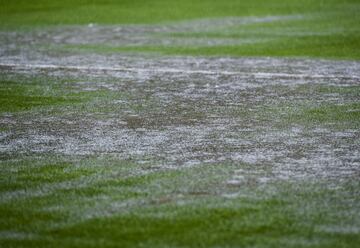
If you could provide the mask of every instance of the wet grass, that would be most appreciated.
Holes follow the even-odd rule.
[[[56,2],[51,2],[43,0],[37,0],[30,3],[24,0],[18,0],[14,1],[2,0],[0,3],[2,7],[0,21],[3,26],[8,26],[12,27],[38,25],[64,25],[96,23],[103,24],[137,24],[167,22],[171,21],[215,17],[238,16],[259,16],[270,15],[303,14],[307,12],[312,12],[334,10],[344,7],[352,7],[357,5],[357,1],[352,0],[342,1],[313,1],[307,0],[283,2],[279,0],[265,1],[266,0],[244,1],[238,1],[230,0],[221,2],[213,0],[207,1],[202,0],[190,1],[188,0],[179,2],[175,1],[158,0],[146,1],[143,0],[134,2],[125,0],[119,1],[112,0],[104,1],[81,0]]]
[[[231,56],[233,57],[256,56],[291,57],[341,59],[360,60],[360,54],[358,49],[360,42],[360,36],[353,34],[348,35],[344,34],[324,35],[305,35],[297,37],[286,36],[282,37],[274,36],[269,38],[269,35],[262,37],[257,36],[256,38],[265,42],[257,42],[256,40],[251,44],[202,46],[198,47],[180,46],[126,46],[120,47],[89,45],[73,45],[63,46],[57,49],[62,50],[107,53],[148,53],[164,55],[180,55],[203,56]],[[247,34],[241,34],[245,37],[252,36]],[[223,38],[221,34],[216,38]],[[200,38],[206,38],[206,34]]]
[[[335,105],[336,104],[329,105],[325,105],[313,108],[307,109],[303,111],[304,119],[310,122],[319,123],[336,123],[338,124],[342,122],[349,127],[356,128],[360,127],[360,103],[353,103],[355,104]]]
[[[301,125],[307,128],[315,128],[317,127],[330,128],[335,131],[336,130],[358,129],[360,126],[360,104],[354,103],[340,105],[332,103],[323,103],[318,106],[308,103],[299,103],[295,105],[290,104],[286,106],[282,104],[275,108],[269,108],[268,111],[274,115],[282,116],[283,121],[275,125],[279,127],[287,127],[295,125]],[[270,119],[269,115],[266,114],[264,118]]]
[[[318,177],[308,177],[296,171],[311,169],[301,164],[281,170],[289,178],[283,179],[277,177],[276,165],[268,162],[245,163],[230,159],[222,162],[202,163],[188,167],[176,166],[166,168],[167,163],[161,164],[158,157],[134,157],[125,160],[112,153],[95,153],[87,156],[61,155],[55,151],[32,154],[5,153],[0,162],[0,245],[6,247],[112,247],[120,244],[124,247],[225,247],[280,247],[356,247],[359,242],[359,187],[356,171],[345,175]],[[77,118],[82,119],[80,130],[88,129],[83,115],[90,114],[99,120],[105,120],[116,113],[117,118],[126,122],[123,127],[114,126],[112,130],[127,128],[141,137],[142,129],[161,131],[169,126],[176,127],[194,127],[207,121],[210,116],[221,116],[241,127],[252,128],[253,132],[235,131],[224,134],[224,130],[203,138],[208,141],[193,147],[185,147],[191,153],[220,154],[250,148],[213,142],[226,138],[255,140],[266,130],[288,130],[295,126],[308,129],[325,128],[330,132],[338,130],[334,123],[343,129],[359,129],[359,87],[310,83],[297,85],[268,85],[226,93],[227,101],[215,94],[210,92],[214,98],[200,97],[204,85],[199,85],[196,99],[185,100],[174,93],[184,91],[184,84],[173,82],[170,88],[162,88],[162,93],[166,92],[172,96],[172,102],[162,103],[147,85],[146,91],[139,85],[130,88],[117,79],[103,78],[88,82],[86,78],[66,78],[26,76],[5,73],[1,82],[3,95],[20,95],[15,99],[31,107],[23,109],[5,102],[6,112],[20,117],[48,115],[47,110],[51,110],[50,116],[67,118],[75,122]],[[61,123],[40,123],[34,128],[47,132],[73,132],[76,127]],[[41,101],[41,112],[22,95],[65,99],[60,102]],[[22,127],[7,123],[2,133],[18,132]],[[300,154],[286,154],[304,160],[307,147],[294,147]],[[71,106],[76,113],[76,118],[66,115],[69,109],[63,106]],[[315,173],[328,173],[314,167]],[[265,146],[274,146],[270,141],[265,140]],[[253,96],[264,96],[262,100],[255,100]],[[344,138],[355,147],[352,138]],[[106,127],[102,127],[102,135],[106,135]],[[256,140],[255,147],[264,145]],[[104,84],[115,89],[105,89]],[[300,175],[301,180],[295,180]]]
[[[176,39],[180,44],[174,45],[149,45],[138,45],[114,46],[110,44],[61,46],[61,48],[71,52],[77,50],[84,50],[88,52],[109,52],[153,53],[170,55],[235,56],[267,56],[290,57],[311,57],[341,59],[359,59],[360,29],[360,21],[358,13],[360,9],[358,1],[349,0],[345,1],[312,1],[306,0],[285,2],[276,0],[268,1],[261,0],[251,1],[183,1],[179,2],[159,0],[153,1],[108,1],[104,2],[84,1],[63,1],[59,3],[38,0],[30,4],[25,1],[1,1],[0,28],[14,30],[23,27],[30,29],[42,26],[87,24],[91,23],[104,24],[145,24],[166,23],[187,20],[206,18],[265,16],[284,16],[294,15],[299,17],[276,21],[245,24],[240,24],[235,26],[195,32],[180,32],[150,35],[149,38],[165,39]],[[199,46],[195,45],[181,45],[181,41],[192,39],[211,39],[232,39],[235,44],[213,45],[203,44]],[[54,46],[50,44],[43,44],[43,47]]]
[[[100,225],[104,227],[99,234],[106,240],[102,245],[109,245],[121,242],[124,247],[138,247],[147,246],[166,247],[170,245],[174,247],[215,247],[222,246],[231,247],[246,246],[275,247],[279,245],[285,245],[289,247],[304,247],[310,244],[314,247],[339,246],[353,246],[360,240],[355,234],[329,234],[319,232],[317,237],[307,234],[313,232],[312,227],[304,227],[299,224],[301,217],[294,214],[288,201],[275,197],[271,199],[257,201],[245,200],[228,200],[223,203],[218,202],[216,208],[191,207],[171,205],[150,210],[155,212],[159,211],[163,213],[176,212],[175,216],[169,219],[165,218],[134,216],[127,216],[103,220],[94,220],[84,224],[76,226],[68,230],[53,231],[54,236],[68,235],[74,237],[91,238],[91,234],[98,231],[96,226]],[[302,240],[306,244],[288,242],[290,237]],[[238,208],[228,208],[228,204],[238,205]],[[332,241],[324,242],[323,240],[331,237]],[[208,232],[213,233],[211,237],[206,236]],[[271,214],[272,218],[267,218],[267,214]],[[151,241],[146,237],[152,237]]]
[[[73,98],[68,98],[60,96],[47,95],[41,87],[35,83],[29,83],[25,84],[14,81],[6,81],[2,80],[0,83],[0,112],[12,112],[16,111],[29,110],[35,107],[43,107],[52,105],[56,105],[73,104],[79,101]]]
[[[14,190],[21,190],[25,188],[35,188],[44,186],[46,184],[57,183],[78,178],[82,176],[87,176],[94,172],[87,168],[79,168],[75,170],[71,164],[67,163],[59,163],[40,165],[34,167],[27,164],[18,163],[16,170],[17,174],[12,176],[8,178],[3,178],[3,184],[0,191],[4,192]],[[16,184],[11,182],[16,181]]]
[[[211,80],[193,75],[180,79],[163,74],[145,82],[102,75],[66,79],[64,69],[55,78],[31,69],[27,76],[8,75],[4,68],[0,80],[0,247],[288,247],[357,247],[360,242],[360,206],[356,140],[360,126],[359,87],[352,83],[351,87],[309,82],[297,86],[282,84],[231,90],[241,79],[226,80],[230,88],[216,88]],[[233,26],[219,30],[154,34],[151,38],[198,39],[237,39],[239,44],[230,45],[112,46],[106,43],[97,45],[35,44],[33,49],[57,49],[72,53],[149,53],[179,55],[234,56],[281,56],[314,57],[359,60],[359,1],[282,1],[278,0],[228,1],[112,1],[67,0],[63,1],[10,1],[0,0],[0,29],[4,31],[29,32],[65,25],[110,24],[161,24],[203,18],[298,15],[299,18]],[[334,133],[345,130],[351,130],[339,139]],[[189,91],[188,84],[193,79],[196,85]],[[140,152],[124,155],[129,149]],[[73,141],[79,145],[65,149]],[[221,156],[226,158],[220,162],[212,162]],[[84,151],[91,151],[90,155],[78,155]],[[318,127],[323,134],[311,132]],[[253,43],[240,43],[252,39]]]
[[[339,184],[337,189],[324,188],[321,181],[292,184],[285,182],[277,182],[263,187],[259,184],[245,184],[236,187],[225,185],[234,170],[250,168],[245,165],[237,164],[208,165],[164,171],[148,171],[151,167],[118,160],[110,157],[94,158],[60,162],[52,165],[45,163],[49,158],[24,158],[22,163],[2,161],[1,167],[14,169],[20,166],[20,171],[7,172],[16,177],[6,182],[1,181],[1,186],[15,184],[29,175],[26,167],[33,168],[31,182],[43,183],[43,179],[36,175],[45,175],[52,170],[56,178],[66,182],[74,177],[69,177],[67,169],[80,174],[80,170],[93,170],[90,174],[79,175],[75,183],[65,188],[56,188],[57,182],[48,185],[49,191],[39,191],[36,195],[31,187],[23,185],[29,193],[12,198],[8,203],[2,197],[1,210],[1,244],[7,247],[84,247],[111,247],[118,243],[123,247],[142,247],[146,246],[159,247],[216,247],[221,246],[232,247],[243,246],[276,247],[283,245],[289,247],[335,247],[355,247],[359,240],[357,228],[360,220],[358,213],[351,210],[359,203],[357,191],[358,182]],[[233,198],[226,197],[234,192],[240,196]],[[91,182],[84,186],[84,181]]]
[[[296,105],[292,104],[285,105],[285,112],[289,112],[287,116],[289,123],[301,124],[309,126],[331,126],[343,129],[351,128],[357,130],[360,126],[360,104],[356,101],[359,99],[360,87],[356,86],[348,87],[324,86],[300,86],[299,91],[312,92],[318,94],[317,98],[336,97],[346,99],[349,103],[340,103],[335,101],[331,101],[319,103],[316,103],[316,98],[314,102],[298,102]]]
[[[75,81],[72,79],[66,79],[50,77],[41,77],[41,79],[34,77],[27,77],[21,76],[9,79],[6,78],[6,74],[4,74],[0,80],[0,112],[9,112],[30,111],[35,108],[50,109],[50,108],[59,109],[66,107],[72,108],[76,107],[80,108],[86,105],[92,106],[95,105],[99,105],[99,101],[103,103],[108,99],[121,99],[127,97],[120,92],[115,92],[101,88],[89,91],[78,91],[74,85]]]

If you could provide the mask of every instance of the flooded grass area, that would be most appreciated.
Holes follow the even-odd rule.
[[[1,167],[1,225],[0,240],[4,246],[112,246],[120,243],[125,247],[154,246],[158,247],[179,246],[198,247],[233,246],[256,246],[323,247],[334,246],[355,247],[359,240],[359,135],[359,78],[360,64],[356,62],[292,59],[248,58],[236,59],[222,58],[169,57],[129,55],[50,55],[34,53],[32,57],[19,64],[9,59],[1,68],[0,91],[2,95],[0,142]],[[53,62],[47,66],[39,64],[37,57]],[[96,66],[102,60],[102,67]]]
[[[0,247],[320,247],[357,247],[360,242],[360,116],[359,6],[356,1],[264,1],[180,1],[175,9],[173,1],[121,1],[121,6],[115,1],[98,2],[82,0],[62,1],[0,1],[0,143]]]

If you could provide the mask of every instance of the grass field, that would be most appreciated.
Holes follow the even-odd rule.
[[[76,49],[82,48],[98,51],[119,52],[128,51],[153,52],[179,55],[183,54],[188,55],[265,56],[288,56],[359,59],[360,28],[359,5],[358,0],[348,0],[344,1],[334,0],[329,1],[293,0],[285,2],[280,0],[228,1],[173,1],[162,0],[150,1],[43,1],[6,1],[2,0],[0,12],[0,28],[5,29],[31,28],[58,25],[86,25],[90,23],[111,25],[116,24],[175,24],[184,21],[214,18],[245,17],[293,17],[280,19],[270,22],[251,22],[241,25],[219,26],[211,26],[211,22],[206,28],[201,27],[193,30],[184,30],[162,33],[148,33],[149,36],[159,35],[163,38],[192,39],[233,40],[231,44],[224,42],[209,46],[202,44],[199,48],[185,42],[167,45],[156,42],[152,44],[135,44],[131,43],[124,46],[103,43],[99,46],[82,46],[74,43]]]
[[[10,1],[0,0],[0,247],[357,247],[360,242],[360,35],[360,1],[259,0],[245,1],[187,1],[114,1],[67,1]]]

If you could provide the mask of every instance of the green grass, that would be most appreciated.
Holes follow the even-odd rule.
[[[55,177],[64,182],[75,179],[67,173],[78,174],[77,178],[65,188],[57,187],[58,181],[52,182],[41,191],[34,191],[34,185],[25,186],[29,194],[20,195],[5,203],[0,204],[1,230],[8,230],[19,235],[25,233],[31,236],[15,239],[1,239],[1,245],[8,247],[111,247],[118,245],[125,247],[236,247],[240,245],[246,247],[282,247],[356,247],[360,237],[352,232],[338,232],[330,228],[334,226],[345,228],[359,224],[359,216],[351,212],[352,206],[345,203],[350,200],[359,200],[356,194],[358,182],[339,184],[337,189],[322,188],[322,181],[293,184],[277,182],[262,188],[253,183],[234,188],[223,184],[233,170],[251,168],[240,164],[205,165],[196,167],[156,172],[146,172],[146,166],[118,160],[107,157],[68,161],[49,165],[46,158],[24,158],[22,164],[4,161],[0,164],[1,168],[20,168],[17,173],[9,173],[17,177],[5,182],[1,180],[1,186],[21,181],[30,173],[25,168],[32,168],[33,177],[30,181],[44,184],[43,178],[35,176],[39,173],[45,175],[52,170]],[[93,214],[99,216],[88,220],[78,221],[84,213]],[[226,198],[222,194],[236,192],[242,197]],[[112,205],[125,202],[130,205]],[[91,173],[82,173],[83,169]]]
[[[136,163],[132,159],[122,160],[115,154],[70,155],[66,156],[50,151],[39,155],[11,153],[0,151],[0,247],[240,247],[357,247],[360,242],[359,185],[355,172],[349,173],[349,178],[307,178],[296,181],[278,179],[272,175],[274,167],[270,164],[247,164],[230,161],[169,169],[154,166],[162,163],[156,158],[142,158],[146,163]],[[162,128],[196,126],[211,116],[221,116],[234,123],[233,137],[204,137],[205,140],[249,138],[253,135],[259,149],[275,144],[262,142],[261,130],[257,133],[236,132],[237,124],[254,128],[259,127],[282,132],[298,126],[313,129],[321,126],[329,130],[329,136],[320,136],[327,140],[335,130],[360,129],[359,87],[334,86],[311,84],[296,86],[264,86],[258,90],[250,88],[240,94],[250,93],[257,96],[273,91],[277,98],[255,101],[250,105],[216,105],[208,99],[185,101],[180,97],[167,104],[142,88],[115,90],[102,89],[96,82],[126,84],[125,79],[61,78],[41,75],[23,76],[3,72],[0,78],[0,114],[3,118],[0,128],[1,142],[5,143],[29,132],[29,128],[42,129],[34,134],[49,135],[60,130],[71,137],[73,128],[86,136],[86,129],[97,120],[120,120],[107,132],[122,128],[136,132],[144,127],[151,131],[161,132]],[[97,24],[104,25],[175,23],[194,19],[233,17],[299,15],[297,19],[283,19],[275,22],[246,24],[225,28],[194,32],[178,32],[152,35],[156,38],[193,39],[235,39],[255,42],[232,45],[206,46],[112,46],[108,44],[86,45],[37,44],[33,49],[56,50],[79,53],[150,53],[170,55],[219,56],[262,56],[311,57],[337,59],[360,59],[360,3],[356,0],[297,0],[262,0],[242,1],[188,0],[180,1],[158,0],[149,1],[81,0],[48,1],[44,0],[0,0],[0,27],[2,31],[31,32],[35,30],[47,30],[56,26]],[[186,152],[221,153],[240,148],[229,145],[218,147],[210,142]],[[51,127],[46,126],[46,117],[75,121],[76,128],[69,124],[64,128],[51,121]],[[242,171],[245,181],[238,185],[227,184],[238,170]],[[342,105],[326,100],[329,94],[338,94],[344,101]],[[79,86],[78,82],[88,82],[100,87],[92,91],[85,91],[85,85]],[[39,117],[44,120],[37,128],[25,123]],[[304,158],[300,150],[288,156]],[[272,179],[267,184],[258,183],[264,177]],[[75,117],[90,123],[76,122]],[[180,92],[174,84],[174,94]],[[170,87],[161,89],[169,93]]]
[[[360,43],[360,36],[355,35],[347,36],[341,35],[335,36],[328,35],[326,36],[308,36],[296,38],[277,38],[272,41],[251,44],[201,47],[187,47],[175,46],[171,47],[161,46],[128,46],[120,47],[85,45],[78,45],[66,46],[66,50],[68,49],[75,52],[79,51],[108,53],[148,53],[164,55],[180,55],[203,56],[220,56],[243,57],[253,57],[263,56],[284,57],[320,58],[335,59],[345,59],[356,60],[360,59],[359,45]]]
[[[8,79],[4,78],[0,79],[0,113],[9,112],[30,111],[36,109],[62,108],[67,107],[72,108],[76,107],[80,108],[86,105],[91,106],[99,106],[99,101],[103,103],[107,101],[107,99],[120,99],[126,96],[120,92],[115,92],[105,89],[101,89],[94,91],[85,91],[78,92],[71,79],[65,79],[49,77],[44,77],[40,79],[35,77],[18,77],[16,78]]]
[[[311,94],[316,93],[323,97],[333,94],[342,96],[343,98],[351,101],[352,102],[339,104],[334,102],[327,102],[319,104],[309,101],[303,103],[299,102],[295,104],[285,104],[285,112],[287,112],[287,117],[285,117],[290,125],[293,124],[300,124],[300,123],[309,127],[319,126],[330,126],[342,129],[352,128],[357,129],[360,127],[360,105],[356,100],[359,99],[360,87],[356,86],[347,87],[325,86],[300,86],[298,90],[301,92],[307,92]],[[281,107],[280,108],[274,111],[279,111]]]
[[[232,38],[250,40],[255,42],[248,44],[220,45],[210,47],[206,46],[197,47],[191,46],[139,46],[109,47],[106,43],[93,46],[74,46],[75,49],[83,49],[94,52],[126,52],[155,53],[175,55],[240,56],[316,57],[338,59],[360,59],[360,53],[360,19],[358,14],[360,10],[360,2],[352,0],[313,1],[307,0],[294,1],[266,0],[240,1],[231,0],[225,1],[201,1],[172,1],[164,0],[142,1],[88,1],[84,0],[68,1],[1,1],[0,11],[0,28],[12,30],[21,28],[30,29],[37,27],[59,25],[72,25],[93,23],[104,24],[152,24],[174,22],[193,19],[231,17],[291,15],[298,15],[301,19],[293,19],[272,22],[237,26],[211,32],[207,31],[194,33],[176,33],[165,36],[179,39],[182,38]]]
[[[360,126],[360,104],[356,103],[342,104],[342,105],[331,103],[324,103],[317,105],[309,102],[305,103],[300,102],[295,104],[287,103],[289,104],[281,104],[275,107],[265,108],[266,113],[260,113],[260,116],[271,123],[271,115],[275,115],[282,116],[282,121],[276,124],[279,127],[287,127],[300,124],[308,128],[313,128],[319,126],[326,127],[330,127],[335,130],[358,129]]]
[[[330,104],[304,110],[303,114],[305,119],[312,121],[316,123],[335,123],[344,122],[350,125],[353,121],[356,129],[360,127],[360,103],[355,103],[353,104],[340,105]]]
[[[240,1],[230,0],[226,1],[206,0],[197,0],[193,1],[187,0],[182,1],[154,0],[149,1],[143,0],[132,1],[124,0],[105,0],[100,1],[88,0],[74,0],[54,1],[38,0],[30,2],[25,0],[0,0],[1,5],[0,18],[2,26],[16,26],[47,25],[80,24],[96,23],[103,24],[140,23],[154,23],[212,17],[241,16],[259,16],[270,15],[303,14],[309,12],[327,11],[347,7],[347,8],[356,7],[358,2],[354,0],[340,1],[336,0],[326,1],[320,1],[302,0],[298,1],[292,0],[286,2],[279,0],[265,1],[267,0]]]
[[[252,109],[248,108],[241,108],[237,107],[231,108],[227,107],[223,109],[219,108],[217,111],[225,116],[236,116],[244,121],[248,120],[252,123],[268,123],[269,126],[281,129],[287,129],[293,126],[300,125],[310,129],[322,126],[335,130],[358,129],[360,126],[360,104],[357,102],[360,95],[360,86],[333,86],[309,84],[294,87],[282,86],[273,86],[281,98],[287,95],[297,95],[306,96],[306,100],[302,99],[289,101],[287,100],[284,101],[280,100],[275,103],[263,103],[253,107]],[[339,103],[332,101],[323,101],[320,103],[316,102],[320,99],[325,99],[333,94],[347,100],[349,103]],[[257,95],[265,94],[262,90],[258,90]]]
[[[25,84],[21,81],[16,81],[0,80],[0,112],[11,112],[29,110],[36,107],[44,107],[56,105],[69,105],[80,102],[78,98],[71,98],[64,96],[54,95],[54,87],[48,85],[45,87],[51,87],[52,91],[45,92],[47,91],[44,89],[43,84],[38,82],[26,82]]]
[[[358,180],[351,178],[341,181],[335,181],[336,188],[329,187],[333,182],[329,179],[291,181],[274,179],[265,186],[257,181],[262,177],[272,177],[272,165],[237,163],[233,161],[213,164],[204,164],[186,168],[166,169],[153,168],[155,162],[150,158],[141,164],[128,160],[119,160],[116,155],[64,156],[50,154],[37,156],[10,155],[0,161],[0,245],[6,247],[112,247],[120,245],[124,247],[305,247],[355,247],[360,241],[357,229],[360,221],[357,209],[359,208]],[[230,106],[225,109],[211,108],[212,113],[220,112],[224,116],[238,118],[251,123],[266,122],[268,127],[274,128],[280,123],[280,130],[299,125],[314,128],[336,123],[345,128],[359,128],[359,112],[347,111],[360,108],[358,103],[336,105],[331,103],[317,106],[317,100],[331,94],[338,94],[350,102],[359,97],[359,86],[335,86],[306,84],[297,86],[269,86],[280,98],[287,95],[307,97],[308,102],[297,101],[278,101],[278,105],[271,105],[267,102],[261,102],[249,107]],[[13,95],[32,95],[57,97],[68,100],[65,104],[74,105],[79,114],[88,113],[108,114],[117,110],[110,101],[115,99],[136,100],[134,95],[124,92],[110,94],[102,90],[91,92],[77,92],[75,79],[45,77],[41,79],[34,77],[17,77],[4,75],[1,86]],[[159,106],[150,95],[140,106],[128,104],[130,108],[141,115],[154,113]],[[232,179],[234,172],[240,169],[247,179],[240,185],[230,185],[226,182]],[[63,102],[43,102],[42,109],[56,108],[62,114]],[[16,101],[24,102],[32,108],[21,110],[38,114],[38,109],[24,98],[20,97]],[[20,116],[19,108],[9,105],[7,111]],[[254,89],[253,94],[260,95],[268,89]],[[81,99],[85,104],[75,104],[67,99]],[[178,106],[170,106],[175,113]]]

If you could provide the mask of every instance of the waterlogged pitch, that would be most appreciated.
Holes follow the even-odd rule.
[[[3,25],[0,34],[0,247],[357,247],[360,241],[360,62],[356,60],[339,60],[339,58],[358,58],[358,37],[349,35],[359,28],[355,17],[345,18],[341,8],[356,10],[360,7],[356,3],[340,5],[328,14],[287,11],[270,15],[260,8],[256,15],[203,16],[190,11],[189,21],[165,15],[154,23],[146,19],[128,19],[133,22],[149,24],[125,25],[121,18],[111,22],[99,13],[99,20],[108,25],[87,23],[84,13],[74,20],[55,15],[51,20],[37,8],[39,20],[24,10],[30,6],[23,2],[17,8],[25,13],[20,19],[12,4],[7,5],[9,25]],[[328,45],[328,52],[308,47],[308,37],[316,37],[315,42]],[[340,17],[336,28],[324,24],[332,15]],[[320,20],[311,30],[306,25],[313,19]],[[69,25],[36,26],[40,24],[60,24],[51,22],[61,21]],[[225,55],[261,55],[261,57],[230,57]],[[23,27],[22,19],[34,26]],[[90,5],[84,5],[86,10],[92,12]],[[161,23],[170,18],[178,21]],[[217,55],[216,57],[194,56],[199,55]],[[335,42],[324,41],[331,36]],[[293,57],[268,57],[269,55]],[[338,60],[321,59],[333,57]]]

